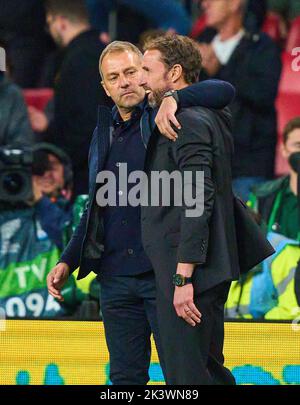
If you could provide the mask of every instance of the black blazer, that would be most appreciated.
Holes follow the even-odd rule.
[[[235,227],[232,187],[231,180],[231,162],[233,151],[233,141],[231,133],[231,117],[228,110],[215,111],[200,107],[194,107],[180,110],[177,117],[183,127],[178,133],[179,137],[175,143],[160,136],[157,129],[153,132],[148,148],[145,170],[150,178],[151,171],[160,171],[165,170],[169,173],[177,169],[182,173],[189,170],[195,175],[196,171],[204,171],[204,210],[203,215],[195,218],[185,216],[185,208],[172,205],[173,196],[171,192],[171,206],[148,206],[142,207],[142,235],[145,250],[153,264],[158,284],[172,299],[172,278],[178,262],[191,263],[198,263],[193,275],[195,292],[202,292],[226,280],[234,280],[239,278],[239,269]],[[195,189],[195,178],[192,185]],[[149,186],[149,195],[151,191]]]

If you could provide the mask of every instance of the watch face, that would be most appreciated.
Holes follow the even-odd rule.
[[[183,277],[179,274],[175,274],[173,278],[173,279],[175,286],[182,286],[184,282]]]

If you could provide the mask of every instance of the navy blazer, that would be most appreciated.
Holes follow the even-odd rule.
[[[98,123],[93,135],[90,147],[88,160],[89,168],[89,202],[83,214],[80,222],[62,255],[60,261],[68,264],[72,273],[79,266],[78,280],[84,278],[92,271],[97,272],[103,249],[103,236],[104,230],[101,215],[101,209],[96,203],[97,181],[96,183],[97,174],[103,170],[110,147],[113,127],[112,126],[112,112],[106,107],[99,107],[98,114]],[[215,80],[210,80],[203,82],[194,84],[178,92],[180,107],[199,106],[203,106],[209,108],[221,109],[227,105],[233,100],[235,93],[233,86],[226,82]],[[146,102],[140,122],[141,130],[141,136],[146,149],[155,124],[154,120],[157,111],[151,109]]]

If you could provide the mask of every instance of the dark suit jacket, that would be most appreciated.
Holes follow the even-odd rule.
[[[179,132],[179,138],[175,143],[160,136],[157,130],[153,133],[149,143],[146,161],[146,170],[149,176],[152,171],[161,171],[165,169],[168,173],[178,169],[183,174],[187,171],[191,171],[195,175],[196,171],[204,171],[204,211],[202,216],[193,218],[185,216],[185,207],[172,206],[172,195],[170,207],[156,206],[142,207],[142,232],[144,247],[154,267],[158,283],[162,289],[172,297],[172,278],[178,262],[191,263],[198,263],[193,275],[195,292],[200,292],[208,289],[226,280],[231,280],[239,278],[239,270],[233,209],[233,197],[231,183],[231,162],[233,151],[230,116],[228,111],[215,111],[199,107],[194,107],[187,109],[183,109],[176,115],[183,128]],[[195,179],[193,179],[193,187],[195,190]]]

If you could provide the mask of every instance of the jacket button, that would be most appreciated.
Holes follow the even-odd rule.
[[[133,249],[128,249],[128,254],[131,255],[135,252],[134,251]]]

